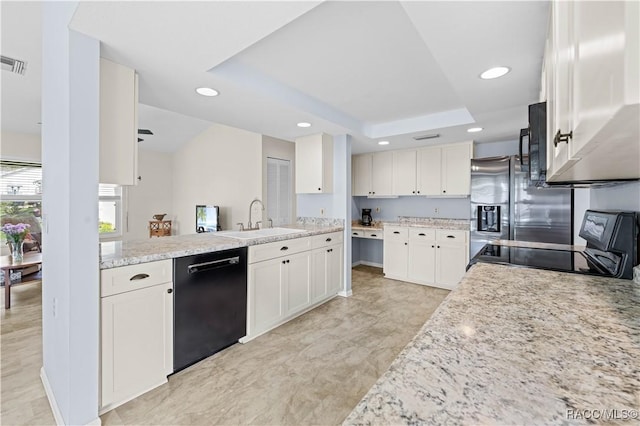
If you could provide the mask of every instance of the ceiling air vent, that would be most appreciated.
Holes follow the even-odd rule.
[[[416,136],[412,138],[415,140],[420,141],[425,140],[438,138],[441,135],[437,134],[426,134],[428,135]]]
[[[2,70],[7,70],[17,74],[24,75],[26,70],[26,62],[8,57],[1,55],[0,59],[2,66]]]

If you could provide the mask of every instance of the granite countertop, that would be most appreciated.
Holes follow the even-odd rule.
[[[624,417],[635,419],[640,409],[640,288],[633,281],[481,263],[474,265],[419,332],[345,420],[345,424],[586,424],[595,410],[615,410],[616,423],[637,424],[638,419],[624,421]]]
[[[470,231],[470,221],[466,219],[429,218],[400,216],[397,221],[384,221],[383,226],[399,226],[416,227],[427,228]]]
[[[370,226],[366,226],[362,225],[359,221],[352,221],[352,225],[351,226],[352,230],[382,230],[383,228],[383,222],[379,221],[373,221],[373,224]]]
[[[224,250],[272,242],[304,237],[319,234],[342,231],[345,227],[335,224],[293,224],[279,227],[299,229],[305,232],[249,239],[239,239],[223,236],[225,233],[205,233],[127,241],[104,242],[100,244],[100,269],[105,269],[197,254]]]

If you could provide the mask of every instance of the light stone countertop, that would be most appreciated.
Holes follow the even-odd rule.
[[[343,424],[587,424],[585,410],[617,410],[617,424],[638,424],[638,419],[623,421],[623,416],[637,415],[640,405],[640,288],[634,281],[480,263],[470,269],[457,288],[445,300],[416,336],[345,420]]]
[[[457,230],[470,230],[470,221],[465,219],[430,218],[416,217],[411,217],[399,216],[398,221],[389,221],[385,220],[379,221],[374,221],[372,226],[364,226],[360,224],[358,220],[352,221],[351,229],[358,230],[382,230],[386,226],[399,226],[414,227],[438,229]]]
[[[470,231],[470,221],[467,219],[456,219],[436,218],[406,217],[400,216],[398,221],[384,221],[383,226],[398,226],[415,227],[454,230],[461,230]]]
[[[294,224],[281,227],[305,230],[306,232],[265,237],[244,240],[222,236],[217,233],[205,233],[153,238],[141,240],[106,242],[100,244],[100,269],[106,269],[196,254],[219,251],[236,248],[315,235],[340,231],[344,229],[342,225],[320,224]]]

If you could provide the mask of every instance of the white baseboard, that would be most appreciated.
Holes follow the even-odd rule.
[[[352,267],[359,266],[357,265],[362,265],[374,267],[383,268],[383,264],[379,263],[372,262],[366,261],[359,261],[352,263]]]
[[[65,425],[64,420],[58,406],[54,395],[43,366],[40,371],[40,377],[43,384],[44,389],[54,416],[56,424],[61,426]]]
[[[338,296],[345,297],[349,297],[353,294],[351,289],[348,291],[342,291],[338,292]]]
[[[43,366],[40,370],[40,377],[48,400],[53,413],[54,419],[57,425],[64,426],[65,424],[64,420],[58,406],[47,376]],[[89,422],[86,426],[101,426],[101,420],[98,416],[97,418]]]

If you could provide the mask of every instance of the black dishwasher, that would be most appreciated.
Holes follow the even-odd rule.
[[[247,300],[247,247],[235,249],[189,256],[174,259],[174,372],[181,370],[235,343],[246,334]]]

